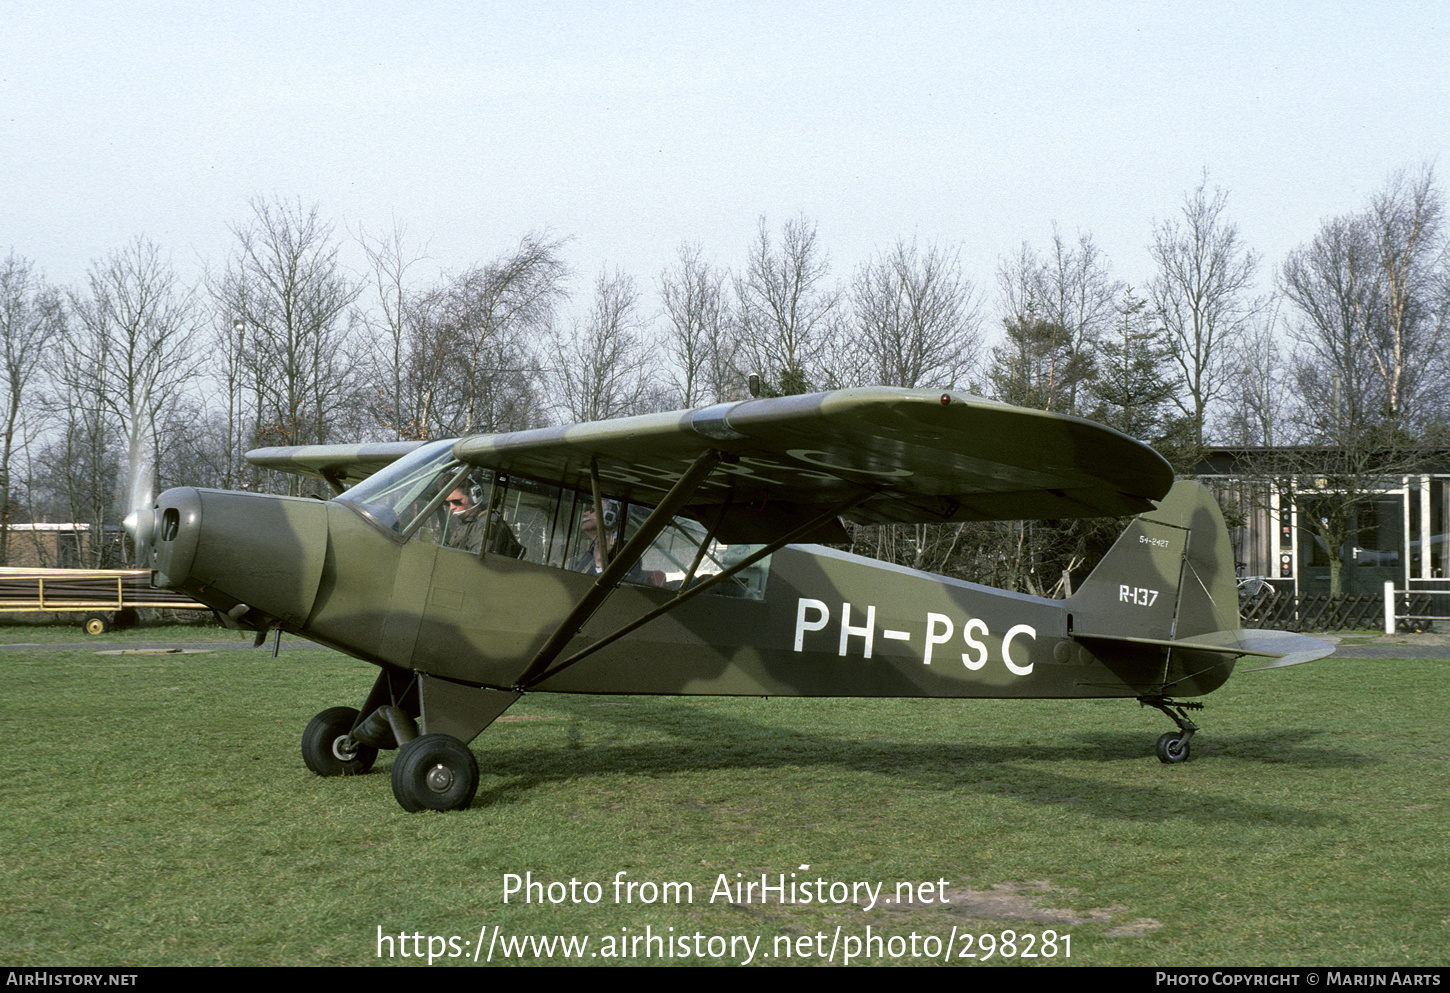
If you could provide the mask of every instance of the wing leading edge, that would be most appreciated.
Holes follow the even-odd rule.
[[[1080,418],[1009,406],[961,394],[873,387],[789,397],[747,400],[699,409],[461,439],[454,448],[456,456],[475,465],[587,490],[594,467],[606,492],[647,503],[658,501],[702,451],[716,449],[728,458],[691,500],[691,512],[703,519],[728,499],[737,530],[748,529],[746,507],[761,513],[760,530],[768,531],[864,492],[868,495],[847,517],[860,523],[916,523],[1121,516],[1147,511],[1173,484],[1172,468],[1152,449],[1112,429]]]
[[[246,459],[256,466],[324,480],[336,492],[341,492],[420,447],[424,442],[408,441],[387,443],[295,446],[256,449],[246,453]]]

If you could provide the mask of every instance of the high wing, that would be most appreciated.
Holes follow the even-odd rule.
[[[908,523],[1122,516],[1147,511],[1173,484],[1173,470],[1154,450],[1112,429],[1077,417],[1014,407],[956,393],[871,387],[808,395],[739,401],[699,409],[461,439],[453,450],[464,462],[578,489],[589,489],[594,471],[604,492],[645,503],[658,502],[704,451],[719,451],[726,459],[689,499],[688,513],[707,521],[729,500],[721,534],[731,541],[766,540],[788,525],[813,518],[823,510],[862,497],[846,517],[859,523]]]
[[[247,452],[246,457],[251,463],[260,467],[324,480],[337,494],[425,444],[419,441],[385,443],[295,446],[264,448]]]

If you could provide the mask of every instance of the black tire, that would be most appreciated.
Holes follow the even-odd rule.
[[[87,635],[96,636],[107,633],[111,628],[111,619],[105,614],[87,614],[83,621],[83,629]]]
[[[349,741],[348,736],[358,716],[358,711],[345,707],[336,707],[321,712],[309,722],[302,737],[301,752],[308,769],[321,776],[345,776],[362,775],[368,772],[375,762],[378,752],[376,748]]]
[[[452,736],[434,733],[418,737],[401,748],[392,766],[392,788],[398,802],[406,811],[466,809],[471,803],[478,787],[479,771],[475,757],[465,744]]]
[[[1156,753],[1160,761],[1166,764],[1177,764],[1187,761],[1190,756],[1190,750],[1188,742],[1184,741],[1181,732],[1167,732],[1158,739],[1156,746]]]

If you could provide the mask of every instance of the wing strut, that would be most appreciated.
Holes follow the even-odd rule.
[[[590,460],[590,478],[594,513],[598,528],[603,528],[606,519],[603,508],[603,501],[598,470],[598,461],[597,457]],[[605,540],[598,543],[603,567],[607,568],[614,556],[609,542]]]
[[[680,587],[681,594],[690,587],[711,543],[714,539],[721,523],[725,518],[733,502],[734,491],[728,491],[696,552]]]
[[[729,568],[696,585],[683,590],[675,597],[607,635],[554,666],[526,681],[522,676],[513,689],[520,691],[529,689],[677,607],[696,596],[731,578],[760,560],[846,512],[872,495],[872,491],[863,489],[861,492],[781,537],[767,544]]]
[[[654,540],[725,457],[724,453],[711,449],[699,455],[618,553],[611,558],[594,583],[554,631],[516,681],[516,688],[526,688],[533,684],[614,590],[632,568],[643,556]],[[595,494],[596,508],[600,502],[597,488]]]

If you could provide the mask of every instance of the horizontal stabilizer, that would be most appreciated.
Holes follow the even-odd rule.
[[[1245,671],[1280,667],[1312,661],[1332,655],[1337,648],[1332,644],[1309,636],[1282,631],[1263,629],[1245,629],[1239,632],[1245,639],[1277,655],[1277,659]]]
[[[1161,647],[1238,656],[1253,656],[1270,660],[1245,671],[1287,666],[1316,660],[1335,653],[1334,645],[1309,636],[1268,629],[1238,629],[1213,631],[1181,639],[1160,639],[1140,637],[1105,636],[1079,636],[1078,640],[1088,644],[1095,642],[1110,642],[1155,645]]]

